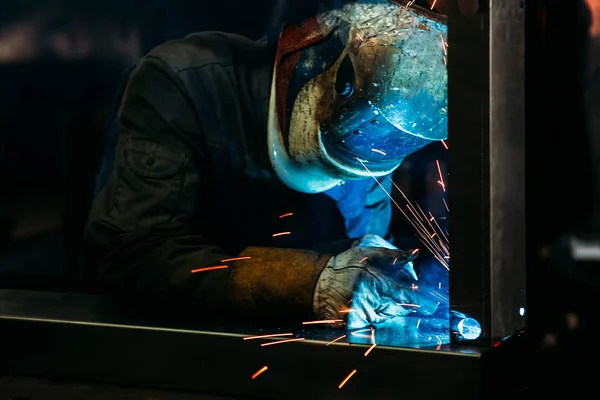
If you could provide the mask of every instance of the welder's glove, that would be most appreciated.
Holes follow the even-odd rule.
[[[345,320],[349,329],[355,329],[383,322],[387,319],[416,312],[426,316],[431,315],[437,310],[437,302],[429,295],[427,290],[420,289],[412,263],[419,253],[415,250],[406,252],[398,249],[381,238],[373,235],[369,235],[356,241],[350,249],[329,259],[317,282],[313,299],[313,308],[318,318],[326,320]],[[335,322],[331,326],[342,326],[343,322]]]
[[[354,242],[352,247],[376,247],[390,249],[398,250],[398,248],[380,236],[372,234],[368,234],[358,239]]]

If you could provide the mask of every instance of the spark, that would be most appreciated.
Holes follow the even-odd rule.
[[[435,234],[436,232],[433,226],[427,219],[420,206],[415,201],[415,206],[407,203],[408,210],[415,219],[409,219],[417,231],[417,235],[425,246],[435,257],[439,261],[448,269],[448,265],[443,263],[443,257],[445,246],[441,245],[439,240],[434,240]]]
[[[274,237],[286,235],[290,235],[292,233],[290,232],[279,232],[281,233],[276,233],[272,235]]]
[[[290,213],[283,214],[279,216],[280,219],[291,216],[293,216],[293,213],[290,212]]]
[[[441,348],[442,344],[440,342],[436,347],[436,351],[439,351]]]
[[[442,199],[445,206],[448,212],[449,212],[449,208],[447,203],[446,203],[445,199]]]
[[[444,55],[443,59],[444,65],[447,65],[447,59]]]
[[[254,336],[244,337],[243,340],[249,340],[265,338],[277,337],[286,336],[291,336],[294,334],[290,333],[284,333],[280,334],[270,334]]]
[[[397,304],[401,306],[414,307],[419,308],[422,306],[418,305],[409,303],[399,303],[401,304]]]
[[[394,187],[399,191],[406,203],[406,210],[399,205],[383,187],[382,188],[395,205],[413,227],[416,231],[417,236],[425,246],[444,267],[449,271],[449,265],[445,258],[449,253],[449,243],[446,236],[442,233],[438,223],[434,220],[435,226],[431,223],[430,218],[425,213],[418,203],[413,204],[399,187],[392,179],[388,177]],[[376,178],[371,174],[372,177],[378,182]],[[369,171],[367,167],[363,165]],[[438,230],[441,235],[438,234]],[[443,236],[444,242],[441,236]]]
[[[441,285],[442,285],[440,281],[438,284],[438,289],[441,289]]]
[[[343,322],[343,320],[339,319],[334,319],[330,320],[319,320],[302,322],[303,325],[314,324],[328,324],[332,323]]]
[[[418,286],[413,283],[411,286],[411,288],[414,292],[415,291],[419,289],[419,286]]]
[[[440,165],[439,160],[436,160],[436,163],[440,179],[438,182],[440,183],[442,187],[444,192],[446,191],[445,186],[443,179],[443,177]]]
[[[228,268],[228,266],[226,265],[222,265],[218,266],[214,266],[201,268],[191,270],[191,273],[195,273],[209,271],[213,270],[224,269]]]
[[[410,7],[416,0],[411,0],[406,4],[406,8]]]
[[[359,263],[363,263],[364,261],[368,259],[368,257],[366,257],[362,258],[359,262]]]
[[[252,375],[252,379],[254,379],[267,370],[269,368],[266,366],[264,366]]]
[[[385,156],[386,154],[386,153],[380,150],[374,148],[370,149],[374,152],[381,154]]]
[[[441,142],[445,149],[448,150],[448,146],[446,142],[443,140],[441,140]]]
[[[416,326],[416,329],[418,329],[421,321],[421,319],[419,319]]]
[[[433,221],[436,226],[438,230],[442,235],[445,241],[448,242],[449,242],[449,240],[447,236],[444,233],[442,229],[437,222],[437,221],[429,211],[429,215],[431,216],[432,220],[430,220],[430,222]]]
[[[376,182],[393,203],[415,229],[418,235],[425,246],[446,269],[449,270],[449,265],[444,259],[442,254],[443,250],[438,244],[438,243],[432,240],[426,226],[422,223],[421,218],[416,213],[416,209],[412,206],[403,192],[395,183],[392,179],[388,177],[393,184],[407,201],[408,212],[414,216],[414,219],[410,217],[408,213],[402,208],[381,183],[371,172],[361,159],[357,157],[357,159]]]
[[[438,0],[434,0],[432,4],[430,9],[433,10],[437,1]]]
[[[365,357],[369,355],[368,354],[377,346],[375,345],[377,344],[373,343],[364,354]]]
[[[354,369],[339,385],[338,388],[341,389],[347,382],[357,371],[358,370]]]
[[[373,333],[373,329],[372,327],[370,328],[366,328],[353,331],[352,331],[349,333],[355,336],[371,339],[371,342],[374,342]],[[365,331],[369,331],[372,332],[368,335],[359,333],[360,332],[367,332]]]
[[[445,55],[447,55],[447,47],[446,43],[442,34],[440,34],[441,41],[442,47],[443,50]]]
[[[357,311],[359,310],[351,309],[344,309],[339,311],[341,313],[359,312]]]
[[[222,263],[233,261],[246,260],[251,259],[251,257],[250,256],[246,256],[244,257],[240,257],[225,259],[221,260]]]
[[[437,292],[430,291],[427,293],[431,295],[431,296],[444,301],[447,302],[449,299],[443,295]],[[439,306],[439,303],[438,304]]]
[[[371,343],[374,344],[375,344],[375,331],[373,327],[371,327]]]
[[[261,347],[268,346],[272,345],[285,343],[304,340],[304,338],[297,338],[293,339],[289,339],[271,342],[261,344]]]
[[[390,179],[393,185],[401,194],[407,203],[407,212],[411,214],[412,218],[405,212],[401,208],[400,210],[417,231],[417,235],[426,247],[445,268],[449,270],[449,264],[444,260],[443,255],[448,253],[448,245],[443,243],[439,240],[433,240],[434,235],[430,232],[436,232],[434,226],[429,222],[427,217],[419,205],[415,201],[415,206],[412,205],[407,197],[394,181]]]
[[[334,343],[346,337],[348,335],[342,335],[338,337],[327,343],[326,346],[330,346],[329,345]]]
[[[411,255],[413,255],[419,252],[419,249],[414,249],[411,253]]]
[[[439,343],[442,344],[443,343],[441,339],[440,340],[439,336],[435,335],[437,336],[435,336]]]
[[[392,265],[395,265],[396,261],[397,263],[397,258],[395,258]]]

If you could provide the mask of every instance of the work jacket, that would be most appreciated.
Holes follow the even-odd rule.
[[[97,261],[101,288],[155,305],[184,307],[198,313],[231,310],[245,314],[311,314],[313,286],[331,254],[349,247],[348,240],[370,233],[386,236],[391,218],[390,200],[374,179],[348,181],[320,195],[300,193],[285,186],[273,171],[267,152],[267,114],[276,45],[266,40],[254,41],[235,35],[210,31],[161,45],[142,58],[129,77],[120,105],[114,139],[116,146],[108,146],[100,171],[97,191],[85,234]],[[381,179],[390,193],[390,180]],[[244,259],[227,261],[238,256]],[[207,267],[221,267],[203,271]]]

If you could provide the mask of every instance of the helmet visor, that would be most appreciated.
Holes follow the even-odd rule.
[[[325,30],[332,29],[346,48],[337,67],[335,87],[336,94],[331,117],[322,124],[323,141],[329,154],[348,163],[359,158],[364,161],[375,163],[383,169],[388,164],[396,164],[405,157],[433,141],[447,139],[447,87],[446,46],[447,28],[443,16],[418,7],[407,7],[385,1],[354,4],[323,14],[319,20]]]

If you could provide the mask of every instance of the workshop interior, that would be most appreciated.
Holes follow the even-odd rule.
[[[487,399],[573,398],[589,384],[579,374],[598,353],[593,344],[600,282],[600,244],[598,207],[600,67],[600,1],[359,0],[360,7],[348,9],[345,1],[243,0],[26,0],[2,3],[0,33],[0,338],[0,400],[91,399],[383,399],[412,398]],[[333,317],[248,318],[234,312],[218,319],[140,305],[97,286],[99,268],[87,241],[96,206],[121,169],[115,128],[123,98],[144,76],[142,58],[162,44],[199,32],[225,32],[259,42],[273,40],[278,47],[275,66],[292,83],[294,75],[281,52],[302,44],[295,71],[307,88],[321,84],[331,68],[355,67],[345,82],[337,74],[335,101],[315,103],[308,93],[309,116],[332,105],[332,117],[315,125],[320,138],[320,159],[301,158],[318,164],[326,154],[330,171],[347,162],[355,180],[340,178],[320,192],[331,193],[346,221],[345,248],[326,251],[329,266],[353,257],[353,269],[364,268],[377,279],[362,279],[342,308],[317,314]],[[235,177],[219,184],[234,201],[220,204],[224,231],[258,238],[243,245],[284,249],[323,234],[341,216],[319,215],[303,216],[301,208],[275,202],[265,190],[263,206],[248,198],[244,209],[231,209],[249,189]],[[382,218],[354,231],[337,195],[355,189],[351,200],[364,199],[367,185],[389,206],[389,212],[361,211]],[[299,183],[305,176],[291,160],[273,151],[274,175],[305,197],[326,195]],[[384,268],[410,283],[374,300],[373,293],[386,285],[368,264],[383,254],[393,254]],[[189,268],[189,275],[219,274],[251,260],[241,249],[212,264]],[[259,224],[239,227],[239,215],[250,214]],[[227,142],[217,145],[221,163],[228,164]],[[390,219],[385,238],[368,234]],[[239,63],[259,63],[261,54],[248,52]],[[309,22],[299,15],[329,7]],[[272,97],[280,90],[276,78],[266,86]],[[278,294],[294,275],[283,271]],[[224,127],[241,116],[233,113],[218,122]],[[304,142],[290,135],[285,145],[302,147]],[[304,110],[288,98],[287,113]],[[249,182],[268,179],[259,170]],[[216,87],[216,93],[231,93],[232,87]],[[165,110],[180,107],[165,98]],[[287,116],[291,128],[304,123]],[[146,168],[154,166],[155,158],[145,158]],[[261,282],[246,291],[260,293]],[[158,146],[156,161],[167,153]],[[253,258],[269,257],[254,250]],[[287,260],[291,268],[303,261]],[[373,247],[385,252],[362,252]]]

